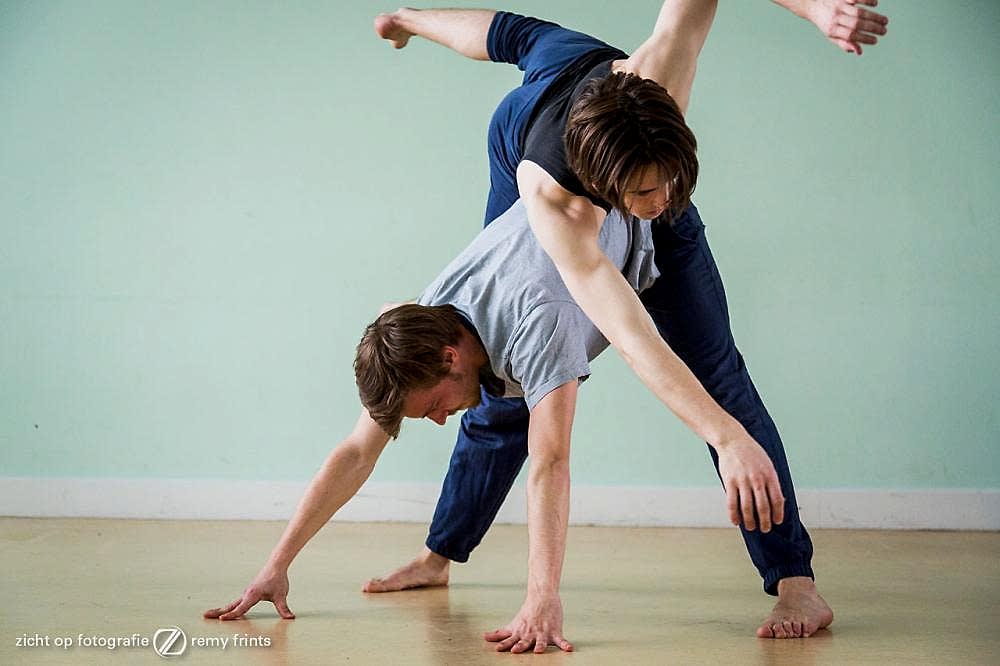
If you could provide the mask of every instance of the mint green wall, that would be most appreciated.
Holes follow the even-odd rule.
[[[492,107],[519,80],[515,68],[468,61],[423,42],[397,53],[374,37],[370,19],[388,6],[365,2],[8,2],[0,3],[0,475],[307,479],[353,422],[357,409],[350,365],[358,335],[383,301],[410,298],[477,232],[487,183],[483,133]],[[727,286],[736,337],[781,431],[800,487],[1000,487],[998,206],[1000,89],[999,5],[992,0],[945,3],[883,2],[892,22],[889,39],[860,58],[841,54],[808,25],[763,0],[722,4],[702,58],[689,118],[700,139],[703,170],[696,197]],[[582,392],[574,448],[574,480],[582,483],[696,485],[716,483],[703,446],[645,392],[616,356],[607,354]],[[543,15],[631,49],[649,33],[659,2],[583,3],[515,2],[510,8]],[[455,429],[411,422],[375,471],[379,480],[438,481],[444,472]]]

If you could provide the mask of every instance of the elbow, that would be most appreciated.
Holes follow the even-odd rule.
[[[353,475],[363,475],[367,477],[373,469],[378,457],[377,453],[357,443],[347,440],[332,453],[330,460],[331,464],[339,463],[345,469],[350,469]]]
[[[567,502],[571,486],[569,463],[568,458],[553,458],[549,459],[532,461],[528,476],[526,488],[529,504],[542,503],[549,501]]]
[[[612,346],[631,369],[635,370],[636,369],[634,348],[625,340],[620,340],[611,342]]]
[[[567,484],[569,480],[570,470],[568,451],[566,454],[558,453],[552,453],[539,457],[533,458],[529,472],[529,483],[533,484],[563,481]]]
[[[624,334],[620,335],[614,340],[610,341],[612,345],[622,358],[633,371],[637,371],[639,367],[638,359],[642,343],[642,336],[635,334],[634,330],[626,330]]]

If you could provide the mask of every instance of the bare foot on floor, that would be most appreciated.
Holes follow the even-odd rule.
[[[384,13],[379,15],[375,18],[374,25],[375,30],[378,36],[389,41],[395,49],[400,49],[405,47],[409,39],[413,34],[402,27],[401,23],[396,13]]]
[[[833,612],[818,592],[812,580],[807,577],[794,577],[780,580],[778,587],[778,602],[770,615],[755,632],[757,636],[763,638],[806,638],[833,622]]]
[[[362,588],[363,592],[374,593],[390,592],[413,588],[443,586],[448,585],[450,560],[429,550],[425,547],[419,556],[411,562],[381,578],[374,578],[368,581]]]

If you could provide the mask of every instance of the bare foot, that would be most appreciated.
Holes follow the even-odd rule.
[[[755,632],[757,636],[763,638],[806,638],[833,622],[833,611],[819,594],[812,580],[807,577],[793,577],[780,580],[778,586],[778,601],[770,615]]]
[[[382,578],[374,578],[368,581],[363,587],[363,592],[373,593],[390,592],[413,588],[443,586],[448,585],[450,560],[429,550],[426,546],[416,559]]]
[[[399,16],[399,12],[385,13],[379,15],[375,18],[374,25],[375,30],[378,36],[389,41],[395,49],[400,49],[405,47],[409,39],[414,33],[408,31],[402,27],[402,22]]]

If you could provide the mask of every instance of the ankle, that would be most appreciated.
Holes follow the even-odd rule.
[[[397,21],[402,26],[409,30],[410,22],[420,11],[420,10],[408,7],[401,7],[391,14]]]
[[[816,587],[814,581],[810,577],[804,576],[796,576],[779,580],[777,588],[779,598],[784,594],[807,592],[816,593]]]
[[[449,559],[439,554],[432,551],[425,546],[418,558],[422,563],[439,569],[445,569],[449,567],[450,563]]]

